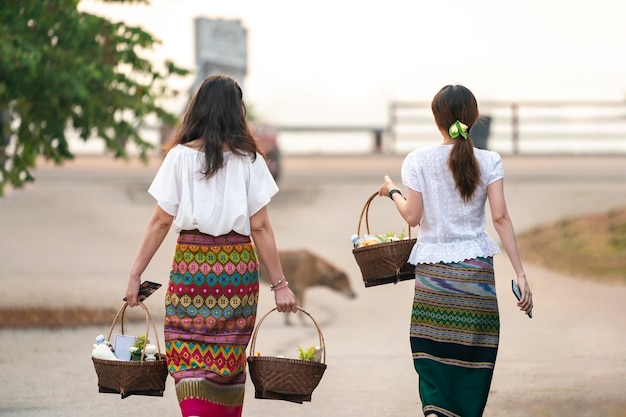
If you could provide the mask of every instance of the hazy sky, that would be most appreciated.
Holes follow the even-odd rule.
[[[194,68],[193,18],[197,17],[239,19],[248,31],[248,74],[245,81],[245,98],[264,119],[283,124],[321,124],[334,123],[357,124],[384,124],[387,120],[387,107],[390,100],[429,100],[445,84],[464,84],[472,90],[479,100],[554,99],[588,99],[623,100],[626,96],[626,2],[621,0],[526,0],[522,1],[490,0],[387,0],[383,1],[353,0],[284,1],[276,0],[152,0],[150,5],[111,5],[91,0],[83,0],[80,8],[145,28],[163,42],[154,53],[156,59],[170,58],[185,67]]]

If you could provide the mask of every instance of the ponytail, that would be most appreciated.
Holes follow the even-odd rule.
[[[431,106],[436,123],[440,129],[450,133],[456,132],[455,136],[451,136],[455,141],[449,156],[448,165],[451,171],[458,191],[465,202],[470,201],[481,180],[480,168],[474,154],[474,146],[469,134],[470,126],[479,118],[478,107],[475,97],[468,88],[460,85],[447,85],[438,92],[433,99]],[[460,133],[461,126],[467,130]]]
[[[451,171],[457,188],[464,202],[467,202],[471,200],[475,190],[480,182],[481,172],[473,150],[474,146],[469,135],[467,139],[459,138],[455,142],[450,153],[448,161],[448,165]]]

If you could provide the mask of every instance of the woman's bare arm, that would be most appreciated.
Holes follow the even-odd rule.
[[[174,217],[170,215],[166,212],[157,204],[148,223],[138,252],[131,268],[126,294],[126,298],[129,306],[133,307],[138,305],[138,295],[141,278],[141,276],[147,267],[152,258],[162,243],[170,228]]]
[[[260,260],[264,265],[270,276],[269,277],[273,285],[279,284],[274,291],[275,297],[276,307],[279,312],[296,312],[298,304],[295,296],[289,287],[279,282],[284,276],[278,253],[276,246],[275,238],[268,214],[267,208],[263,207],[250,218],[252,238],[255,245],[256,252],[259,256]],[[286,281],[289,278],[285,277]]]
[[[503,179],[491,183],[487,188],[487,192],[493,223],[494,226],[502,242],[504,249],[508,256],[517,277],[517,282],[520,288],[522,294],[522,298],[518,303],[519,308],[527,313],[531,311],[533,307],[532,294],[529,286],[526,277],[519,254],[513,225],[509,214],[506,205],[503,187]]]
[[[404,198],[396,193],[392,195],[392,198],[398,211],[404,220],[412,227],[419,225],[423,212],[423,203],[422,194],[419,192],[409,188],[407,194]],[[389,176],[385,176],[384,181],[379,190],[379,196],[387,197],[391,189],[398,189],[390,178]]]

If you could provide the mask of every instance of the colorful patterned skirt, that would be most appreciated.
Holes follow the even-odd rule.
[[[230,417],[241,416],[244,394],[246,359],[246,349],[255,324],[259,289],[256,256],[249,237],[233,233],[215,237],[198,232],[182,231],[178,238],[166,296],[165,338],[168,369],[175,382],[178,399],[183,416],[217,416]]]
[[[415,271],[416,277],[410,336],[414,366],[419,376],[419,391],[424,413],[447,417],[481,417],[486,404],[499,343],[499,317],[492,258],[478,258],[457,263],[417,264]]]

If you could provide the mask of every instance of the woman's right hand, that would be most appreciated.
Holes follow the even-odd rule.
[[[298,304],[297,299],[295,295],[287,285],[283,286],[274,290],[275,296],[275,300],[277,311],[282,312],[297,312]]]
[[[517,304],[521,311],[523,311],[527,314],[532,312],[533,306],[532,293],[528,284],[527,280],[525,276],[518,276],[517,281],[522,296],[520,300]]]
[[[388,175],[385,175],[383,184],[380,186],[378,195],[383,197],[387,197],[389,195],[389,191],[392,189],[397,188],[391,179]]]

